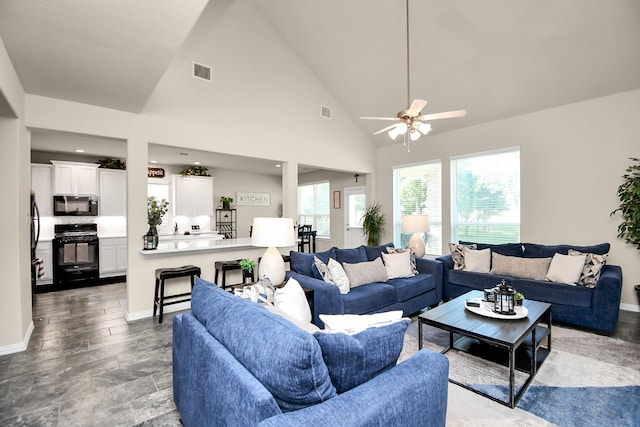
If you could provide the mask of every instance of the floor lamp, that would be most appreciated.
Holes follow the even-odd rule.
[[[253,222],[252,231],[252,245],[259,247],[267,247],[260,261],[258,268],[259,279],[267,276],[275,286],[283,282],[285,278],[285,264],[282,256],[276,247],[289,247],[294,246],[296,241],[294,231],[293,219],[289,218],[256,217]]]
[[[413,248],[416,257],[423,257],[425,254],[425,245],[422,233],[430,231],[429,215],[405,215],[402,220],[402,232],[407,233],[413,233],[413,234],[408,244],[408,248]]]

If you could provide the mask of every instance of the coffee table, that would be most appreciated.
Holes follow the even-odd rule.
[[[423,347],[423,325],[427,324],[449,332],[449,346],[442,351],[443,354],[453,349],[469,352],[471,342],[487,344],[497,352],[507,350],[508,358],[505,364],[509,369],[509,395],[506,401],[499,399],[469,385],[450,379],[449,381],[511,408],[515,407],[535,376],[538,369],[551,349],[551,304],[525,299],[524,304],[528,311],[528,316],[520,319],[497,319],[476,314],[465,308],[465,301],[469,298],[483,298],[483,291],[471,291],[419,315],[419,349]],[[522,386],[515,394],[515,369],[529,374]],[[516,366],[516,351],[520,349],[529,349],[528,360],[521,366]],[[454,334],[459,335],[454,342]]]

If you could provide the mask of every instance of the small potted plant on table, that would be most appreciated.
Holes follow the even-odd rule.
[[[232,202],[233,202],[233,198],[225,196],[221,196],[223,197],[220,197],[220,201],[222,204],[223,209],[229,209]]]
[[[255,261],[248,259],[243,259],[241,260],[240,260],[239,264],[242,270],[243,276],[243,282],[244,282],[246,278],[250,278],[252,282],[254,279],[253,270],[256,266],[256,265]]]
[[[516,292],[514,296],[514,304],[517,306],[522,306],[525,298],[523,294],[519,292]]]

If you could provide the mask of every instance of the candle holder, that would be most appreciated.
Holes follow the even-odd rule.
[[[494,290],[494,312],[499,314],[506,315],[515,315],[515,297],[516,291],[507,284],[503,278],[501,283]]]

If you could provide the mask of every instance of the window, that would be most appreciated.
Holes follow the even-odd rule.
[[[312,229],[317,231],[317,236],[330,237],[330,187],[329,182],[322,182],[319,183],[298,186],[298,224],[303,225],[312,225]]]
[[[520,241],[520,156],[519,147],[499,152],[485,153],[451,159],[451,193],[452,241],[457,243],[457,240],[487,243],[507,243]]]
[[[394,246],[399,247],[406,247],[411,237],[411,233],[402,233],[402,217],[406,214],[429,214],[430,230],[426,235],[426,254],[437,255],[442,254],[442,228],[441,205],[441,161],[427,163],[394,168],[394,205],[393,226]]]

